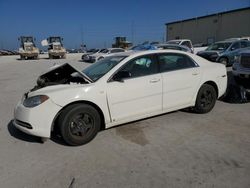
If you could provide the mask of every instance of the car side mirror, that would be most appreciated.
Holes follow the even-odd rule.
[[[113,81],[124,82],[124,79],[131,77],[131,73],[128,71],[120,71],[113,76]]]
[[[231,51],[235,50],[234,46],[233,48],[232,46]]]

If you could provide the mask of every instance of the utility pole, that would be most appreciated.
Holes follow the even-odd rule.
[[[134,39],[135,41],[134,36],[135,38],[134,34],[135,36],[134,25],[134,21],[132,21],[131,26],[131,38],[133,45],[134,43]]]
[[[1,49],[3,49],[3,41],[1,39]]]
[[[81,45],[80,45],[82,50],[83,50],[84,42],[84,38],[83,25],[81,25]]]

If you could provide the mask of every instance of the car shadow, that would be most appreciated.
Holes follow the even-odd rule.
[[[21,61],[26,61],[24,60],[28,61],[27,60],[29,61],[34,60],[32,61],[37,60],[42,59],[38,57],[37,59],[35,58],[28,58],[22,59],[19,57],[20,58],[16,58],[16,60]]]
[[[16,139],[27,142],[34,143],[38,143],[42,144],[43,142],[40,137],[30,135],[23,132],[16,128],[13,123],[14,120],[12,120],[8,123],[7,127],[10,134],[10,135]],[[52,132],[50,140],[56,143],[61,145],[68,146],[59,135],[53,132]]]
[[[246,103],[250,102],[250,80],[248,79],[243,79],[235,80],[234,75],[233,77],[232,71],[228,71],[228,83],[226,92],[224,96],[219,99],[221,101],[228,103],[236,103],[234,104]]]
[[[16,128],[13,123],[14,120],[12,120],[8,123],[7,127],[9,132],[11,136],[19,140],[25,141],[26,142],[37,143],[41,143],[41,139],[38,137],[32,136],[25,133],[24,133]]]
[[[57,144],[59,144],[65,146],[70,146],[66,144],[60,135],[61,134],[58,134],[54,132],[53,133],[52,131],[50,140]]]

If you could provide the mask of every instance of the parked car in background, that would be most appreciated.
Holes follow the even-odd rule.
[[[250,49],[248,50],[242,51],[239,55],[235,57],[235,61],[232,68],[232,72],[236,79],[246,79],[244,78],[250,79]]]
[[[67,49],[66,52],[69,53],[85,53],[85,51],[81,49]]]
[[[81,56],[82,61],[89,62],[90,60],[89,55],[95,54],[96,53],[100,53],[98,52],[106,50],[104,49],[94,49],[96,48],[88,50],[87,51],[86,53],[83,53],[82,58]]]
[[[29,134],[41,137],[50,138],[52,130],[58,130],[65,142],[70,145],[80,145],[85,144],[92,140],[100,130],[133,121],[189,107],[196,113],[207,113],[213,109],[217,99],[223,95],[226,90],[227,84],[227,73],[224,65],[212,63],[200,57],[193,54],[174,50],[149,50],[147,51],[132,51],[114,54],[107,57],[89,66],[82,71],[77,70],[69,64],[65,64],[57,67],[42,75],[38,78],[36,86],[24,95],[21,101],[17,105],[14,112],[14,125],[20,130]]]
[[[192,53],[194,53],[194,48],[192,44],[191,40],[187,39],[180,39],[176,40],[171,40],[167,41],[167,44],[174,44],[179,45],[186,46],[191,49]]]
[[[141,44],[130,47],[128,50],[137,51],[142,51],[153,50],[157,50],[157,47],[155,45],[146,43],[147,44]]]
[[[168,49],[172,50],[170,49],[174,50],[178,50],[186,52],[188,52],[192,53],[192,50],[186,46],[173,44],[158,44],[155,46],[159,49]]]
[[[217,62],[219,62],[227,66],[231,66],[233,65],[235,56],[239,55],[240,52],[245,49],[250,47],[250,41],[244,40],[227,40],[223,41],[217,42],[209,46],[205,51],[201,51],[196,54],[210,61]]]
[[[125,52],[125,50],[121,48],[106,48],[108,49],[102,50],[100,52],[90,55],[89,56],[89,62],[93,63],[104,58],[105,57],[106,57],[112,54],[123,52]]]
[[[19,55],[19,52],[14,50],[15,51],[3,49],[1,50],[0,51],[0,55]]]
[[[245,40],[250,41],[250,37],[239,37],[237,38],[229,38],[225,40]]]

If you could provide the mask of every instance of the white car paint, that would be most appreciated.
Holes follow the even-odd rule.
[[[107,128],[124,123],[184,108],[191,107],[195,105],[196,96],[200,88],[205,82],[210,81],[214,82],[218,88],[218,97],[222,96],[226,90],[227,84],[227,75],[225,66],[220,64],[213,63],[193,54],[172,50],[155,50],[151,51],[134,52],[117,54],[118,55],[125,54],[129,55],[96,82],[87,84],[71,84],[48,86],[38,90],[29,93],[28,97],[40,95],[46,95],[50,98],[43,103],[33,108],[28,108],[23,105],[23,99],[18,103],[15,109],[14,115],[14,119],[31,124],[34,129],[28,129],[21,126],[15,120],[14,123],[17,128],[29,134],[49,138],[52,130],[54,121],[57,116],[64,107],[72,103],[82,101],[87,101],[98,107],[102,111],[105,122],[105,128]],[[125,64],[134,58],[145,55],[154,54],[162,54],[164,53],[174,53],[187,55],[197,63],[197,67],[174,71],[156,74],[124,80],[124,82],[109,81],[112,76]]]

